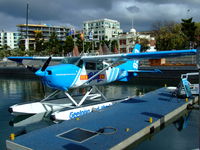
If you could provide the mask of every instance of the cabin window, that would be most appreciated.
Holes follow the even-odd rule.
[[[102,70],[103,68],[103,64],[102,63],[98,63],[96,64],[97,70]]]
[[[80,60],[77,65],[78,67],[82,68],[83,64],[83,60]]]
[[[86,62],[86,69],[91,70],[96,70],[96,63]]]

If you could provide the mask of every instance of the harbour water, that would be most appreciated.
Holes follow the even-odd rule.
[[[47,118],[43,118],[39,121],[32,124],[21,125],[11,126],[9,124],[13,125],[13,121],[17,119],[10,115],[8,111],[7,112],[8,107],[17,103],[21,103],[29,101],[36,101],[42,99],[44,95],[43,88],[39,80],[35,79],[14,78],[10,78],[0,77],[0,128],[0,150],[5,150],[5,140],[9,138],[10,133],[15,133],[24,130],[28,132],[54,124],[54,123]],[[184,130],[178,131],[173,124],[168,126],[152,137],[144,141],[135,147],[134,149],[139,150],[153,149],[174,150],[184,150],[195,149],[199,148],[199,136],[200,126],[199,111],[192,111],[192,112],[188,121],[188,126]],[[101,89],[108,97],[112,98],[128,96],[132,96],[145,93],[156,89],[161,87],[165,84],[173,86],[177,85],[178,81],[162,80],[156,80],[152,81],[144,80],[139,81],[133,81],[129,83],[116,83],[102,87]]]

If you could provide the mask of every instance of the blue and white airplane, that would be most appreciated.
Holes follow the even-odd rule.
[[[91,56],[69,57],[12,57],[8,57],[8,59],[19,62],[21,62],[24,60],[46,60],[46,61],[42,68],[41,68],[35,72],[36,75],[41,77],[44,83],[50,87],[50,88],[57,89],[57,91],[63,91],[73,104],[78,107],[82,105],[88,96],[89,96],[93,89],[96,89],[99,94],[106,100],[106,98],[96,86],[110,83],[116,81],[125,81],[123,82],[129,81],[129,79],[137,75],[138,72],[158,72],[158,70],[148,71],[143,71],[138,69],[139,60],[146,59],[156,59],[170,57],[175,57],[187,55],[196,55],[196,49],[184,50],[159,51],[157,52],[146,52],[140,53],[141,46],[140,44],[136,44],[132,52],[132,53],[115,54],[103,55]],[[91,87],[87,92],[83,98],[78,102],[70,95],[69,90],[76,88],[80,88],[83,87]],[[61,64],[52,66],[49,66],[51,59],[56,60],[62,60]],[[54,94],[56,93],[51,94],[48,98]]]

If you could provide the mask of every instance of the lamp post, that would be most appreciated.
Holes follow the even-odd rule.
[[[26,16],[26,32],[25,45],[25,51],[29,50],[29,46],[28,33],[28,15],[29,7],[29,3],[27,3]]]

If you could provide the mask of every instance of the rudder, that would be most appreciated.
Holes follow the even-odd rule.
[[[138,70],[139,64],[139,60],[134,60],[130,62],[132,62],[133,63],[132,68],[133,66],[133,70]],[[141,45],[140,44],[136,44],[132,52],[133,53],[140,53]]]

